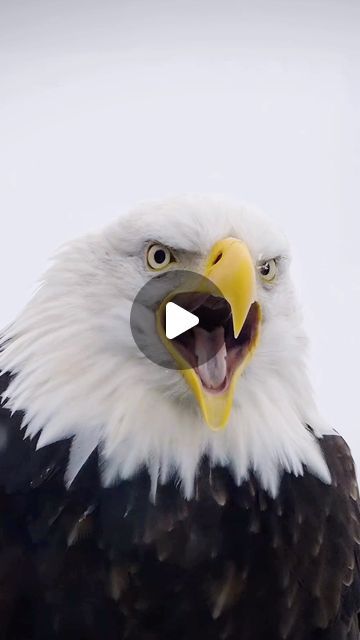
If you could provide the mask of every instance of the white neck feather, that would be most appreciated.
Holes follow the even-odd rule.
[[[212,432],[205,426],[180,374],[175,371],[166,371],[140,357],[120,360],[113,353],[96,349],[91,331],[82,330],[75,322],[59,324],[56,309],[41,292],[6,333],[4,349],[0,356],[0,369],[16,373],[7,391],[6,406],[12,411],[23,410],[26,435],[32,437],[40,432],[38,448],[67,437],[74,436],[66,478],[69,485],[97,445],[101,452],[104,484],[109,485],[122,478],[129,478],[142,467],[147,467],[151,476],[153,496],[158,482],[164,482],[174,475],[180,480],[185,497],[192,497],[196,471],[202,456],[207,455],[212,463],[228,466],[239,485],[253,469],[264,487],[275,497],[283,471],[298,475],[303,473],[304,465],[324,482],[330,482],[330,476],[316,439],[304,426],[310,423],[317,437],[330,432],[320,421],[311,397],[311,392],[303,367],[286,356],[287,350],[285,344],[281,367],[270,372],[266,364],[266,348],[261,347],[240,381],[230,422],[224,431]],[[125,355],[128,338],[127,311],[123,308],[122,341]]]

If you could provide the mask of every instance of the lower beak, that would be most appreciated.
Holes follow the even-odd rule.
[[[233,333],[232,346],[232,351],[228,351],[226,357],[227,376],[226,381],[219,391],[206,388],[197,367],[190,367],[183,355],[178,350],[175,342],[167,339],[160,318],[163,314],[165,304],[177,294],[176,290],[163,301],[160,307],[158,317],[158,331],[165,346],[177,363],[186,381],[193,392],[198,403],[205,421],[212,430],[219,430],[225,427],[231,414],[235,389],[237,381],[252,357],[258,342],[261,316],[260,307],[256,301],[256,278],[254,266],[248,249],[245,243],[235,238],[230,237],[216,243],[213,247],[206,262],[203,274],[209,283],[215,285],[230,307]],[[241,337],[246,324],[247,342]],[[235,358],[237,349],[238,354]]]

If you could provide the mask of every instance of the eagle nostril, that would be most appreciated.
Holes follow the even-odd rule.
[[[213,262],[213,266],[218,263],[221,259],[223,254],[222,253],[221,251],[217,256]]]

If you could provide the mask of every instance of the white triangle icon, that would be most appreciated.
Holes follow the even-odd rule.
[[[184,309],[178,305],[172,302],[166,303],[165,316],[165,329],[166,337],[171,340],[192,328],[199,323],[199,318],[195,315]]]

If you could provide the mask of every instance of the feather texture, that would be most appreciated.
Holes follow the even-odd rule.
[[[306,341],[289,274],[289,248],[284,236],[265,218],[251,209],[208,198],[180,198],[141,207],[99,234],[75,241],[61,251],[46,274],[37,293],[13,324],[4,332],[0,368],[15,374],[7,390],[6,406],[12,411],[23,410],[27,436],[38,436],[38,448],[68,437],[74,437],[66,477],[69,484],[97,445],[102,459],[103,483],[109,485],[131,477],[145,466],[150,470],[154,494],[158,476],[164,481],[175,471],[185,496],[193,497],[196,469],[205,454],[213,464],[227,464],[237,484],[241,483],[252,469],[265,490],[276,496],[283,471],[301,475],[305,466],[325,482],[330,482],[329,473],[317,442],[303,426],[310,422],[319,437],[332,431],[317,412],[305,366]],[[213,434],[204,424],[195,401],[179,372],[154,365],[140,353],[132,338],[129,323],[131,304],[138,291],[152,276],[144,261],[145,246],[150,239],[167,243],[177,255],[177,267],[201,272],[207,253],[215,241],[231,235],[245,240],[254,260],[277,257],[279,266],[278,282],[270,287],[258,282],[258,298],[263,314],[261,341],[251,362],[238,382],[231,419],[227,430]]]
[[[332,485],[326,485],[307,471],[300,478],[284,472],[277,497],[273,498],[263,488],[253,473],[238,487],[224,466],[211,467],[205,458],[197,472],[195,496],[187,501],[173,480],[158,485],[155,505],[149,498],[151,479],[146,470],[112,488],[101,487],[97,451],[92,454],[69,490],[62,484],[71,442],[65,441],[36,449],[36,440],[23,439],[20,429],[22,416],[1,408],[0,423],[8,443],[0,455],[0,627],[3,640],[47,639],[117,640],[121,637],[131,640],[187,640],[198,637],[229,640],[354,640],[359,638],[358,613],[360,606],[359,552],[360,535],[359,504],[353,463],[347,447],[339,435],[325,436],[319,443],[332,476]]]

